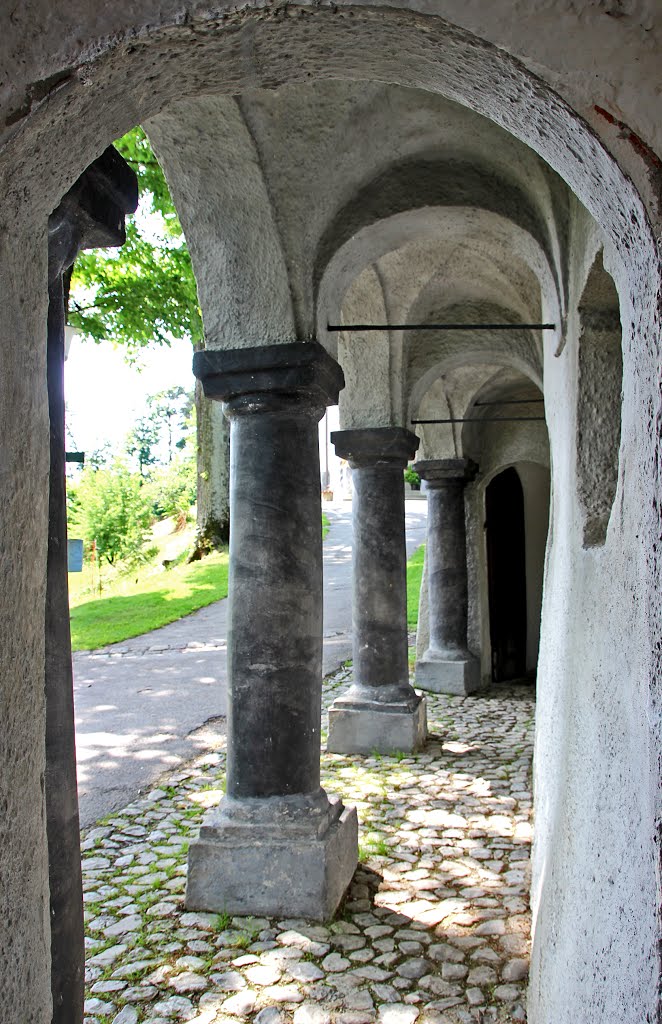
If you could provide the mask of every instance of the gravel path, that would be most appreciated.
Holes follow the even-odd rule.
[[[334,921],[322,926],[299,920],[250,919],[186,912],[182,905],[188,843],[196,834],[203,811],[221,798],[225,763],[223,742],[162,779],[158,788],[82,835],[88,950],[86,1024],[170,1024],[181,1021],[209,1024],[416,1024],[478,1024],[523,1020],[529,946],[528,880],[531,833],[531,763],[534,706],[530,687],[498,687],[472,698],[427,696],[431,741],[419,756],[367,757],[322,754],[323,784],[359,809],[361,861],[347,896]],[[350,683],[349,670],[341,670],[325,681],[324,707]]]

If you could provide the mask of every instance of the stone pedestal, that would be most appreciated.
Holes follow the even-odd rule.
[[[219,808],[208,815],[190,851],[186,903],[189,908],[242,914],[302,916],[320,920],[331,917],[352,877],[357,861],[357,817],[337,800],[330,800],[320,785],[320,735],[322,663],[322,577],[320,477],[317,424],[327,404],[335,404],[344,380],[339,365],[316,343],[298,343],[240,350],[200,352],[194,357],[194,370],[208,397],[222,401],[230,423],[230,498],[231,520],[228,634],[228,758],[226,795]]]
[[[421,749],[426,737],[426,703],[409,684],[406,591],[406,561],[403,470],[418,447],[418,437],[401,428],[374,428],[334,432],[331,437],[338,455],[348,460],[353,471],[353,647],[354,683],[348,692],[334,702],[329,711],[329,733],[327,749],[334,752],[369,754],[375,750],[381,753],[410,752]]]
[[[467,609],[468,601],[464,487],[476,474],[477,466],[468,459],[443,459],[417,462],[414,468],[427,483],[428,504],[427,547],[430,638],[429,648],[416,665],[416,682],[423,689],[437,693],[468,694],[480,688],[480,667],[478,659],[469,652],[467,645]]]

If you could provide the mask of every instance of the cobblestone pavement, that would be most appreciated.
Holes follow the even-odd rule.
[[[333,921],[323,926],[299,920],[245,918],[187,912],[183,906],[187,847],[197,832],[204,809],[217,803],[223,791],[225,756],[223,749],[211,751],[160,780],[160,787],[82,834],[87,939],[86,1024],[172,1024],[179,1021],[212,1024],[413,1024],[487,1024],[527,1020],[524,1007],[529,945],[528,885],[532,811],[531,764],[534,708],[531,687],[503,687],[469,698],[428,695],[429,744],[417,756],[369,757],[322,754],[323,785],[359,810],[361,860],[345,902]],[[324,707],[349,683],[351,671],[343,669],[324,683]]]

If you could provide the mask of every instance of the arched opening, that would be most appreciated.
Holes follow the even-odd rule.
[[[519,679],[535,680],[539,650],[545,550],[547,541],[550,489],[548,468],[538,463],[521,461],[493,476],[485,490],[485,538],[492,681],[497,682]]]
[[[526,671],[527,637],[527,604],[524,499],[520,480],[515,468],[508,468],[493,478],[485,491],[486,534],[492,678],[495,683],[521,679]]]
[[[638,750],[650,750],[645,711],[648,706],[650,621],[638,605],[635,619],[620,599],[624,586],[649,584],[655,562],[638,557],[639,544],[654,537],[651,446],[654,417],[639,411],[654,404],[652,338],[656,336],[653,289],[658,287],[657,259],[639,195],[581,120],[540,81],[503,51],[428,19],[399,12],[357,12],[350,37],[342,10],[289,8],[298,18],[250,11],[231,14],[228,26],[181,23],[136,35],[136,46],[119,46],[87,61],[20,125],[6,150],[7,197],[18,206],[7,218],[5,319],[7,401],[3,421],[8,467],[22,484],[6,489],[7,526],[18,553],[7,577],[12,599],[4,621],[11,686],[6,749],[41,749],[43,737],[39,709],[42,665],[38,618],[44,573],[33,554],[44,524],[45,414],[38,381],[43,379],[44,265],[44,229],[47,212],[83,167],[130,123],[151,117],[178,96],[217,89],[231,93],[308,77],[374,77],[445,93],[488,114],[548,158],[592,211],[615,248],[619,294],[629,297],[625,318],[627,438],[635,438],[628,467],[633,485],[624,489],[624,522],[609,583],[583,574],[570,550],[564,467],[570,460],[564,428],[574,381],[565,361],[549,358],[550,420],[555,447],[556,548],[550,556],[550,597],[546,604],[545,713],[538,736],[547,737],[540,758],[540,832],[536,894],[539,925],[533,1000],[539,1019],[561,1019],[566,977],[576,998],[575,1014],[589,1013],[601,981],[596,964],[614,980],[602,985],[604,1017],[633,1001],[643,1007],[642,989],[651,990],[654,887],[650,840],[652,817],[647,786],[628,789],[623,780],[641,776]],[[29,846],[41,852],[29,877],[16,878],[18,889],[31,893],[32,914],[19,950],[38,949],[39,968],[45,960],[39,901],[43,896],[43,847],[39,794],[41,762],[35,755],[8,800],[9,856]],[[244,345],[310,337],[312,319],[299,310],[293,327],[286,307],[264,305],[264,315],[244,330]],[[625,851],[639,860],[622,884],[628,886],[621,910],[609,899],[606,873],[621,863]],[[243,313],[259,309],[242,262],[236,276],[245,280]],[[568,858],[588,857],[597,870],[568,876]],[[566,688],[572,690],[572,724],[556,711]],[[577,921],[576,908],[601,904],[602,916]],[[597,628],[601,642],[599,653],[582,639]],[[614,929],[606,963],[602,938],[606,925]],[[647,964],[637,970],[634,948],[646,948]],[[609,838],[607,856],[591,847],[602,840],[601,828]],[[588,749],[594,758],[592,773],[581,770]],[[609,701],[596,700],[596,688],[608,689]],[[628,828],[623,827],[623,804],[629,810]],[[293,234],[303,235],[308,226],[301,221]],[[36,299],[25,309],[25,289]],[[46,158],[52,172],[44,189]],[[298,256],[291,261],[301,267],[311,263]],[[265,277],[265,294],[272,295],[271,281]],[[632,680],[638,685],[637,700],[632,700]],[[643,838],[633,850],[632,833]]]

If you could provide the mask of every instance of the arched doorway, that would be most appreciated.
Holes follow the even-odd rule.
[[[524,677],[526,670],[527,640],[527,600],[524,501],[522,486],[516,469],[509,468],[495,476],[488,486],[485,493],[490,635],[492,659],[492,678],[495,683]]]

